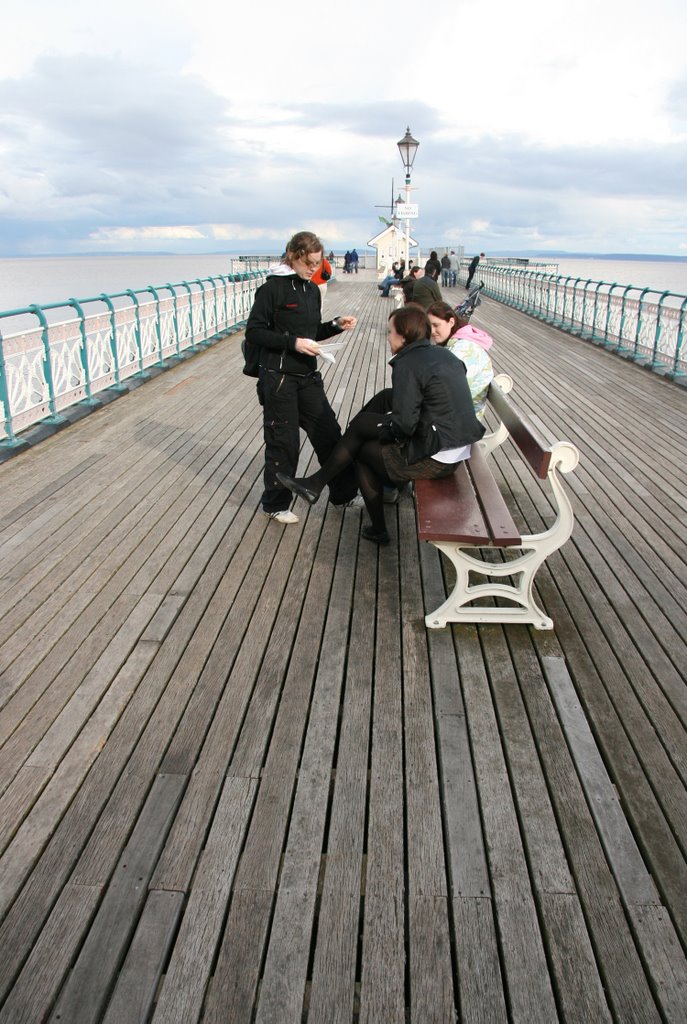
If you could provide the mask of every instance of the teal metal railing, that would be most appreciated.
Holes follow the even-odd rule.
[[[592,280],[572,275],[561,276],[513,267],[496,266],[487,262],[479,265],[475,279],[484,282],[484,294],[586,340],[590,341],[678,382],[687,384],[687,296],[651,288]],[[460,267],[459,282],[464,283],[467,276],[467,260]]]
[[[0,448],[22,446],[21,432],[40,422],[58,425],[65,422],[64,410],[76,404],[99,405],[98,392],[127,390],[127,378],[146,379],[154,368],[160,369],[245,324],[258,287],[266,277],[263,270],[253,269],[235,273],[90,297],[0,312]],[[66,319],[60,314],[66,310],[76,315]]]

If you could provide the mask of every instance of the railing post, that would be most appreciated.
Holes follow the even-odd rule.
[[[163,286],[171,292],[173,300],[173,319],[175,335],[176,351],[177,357],[180,357],[180,341],[178,320],[177,297],[175,288],[172,284],[168,283]]]
[[[633,358],[636,361],[640,335],[641,331],[643,311],[642,304],[645,295],[651,291],[651,288],[647,287],[641,291],[638,301],[637,316],[634,344],[632,352]]]
[[[13,428],[9,391],[4,354],[4,344],[1,331],[0,333],[0,402],[2,402],[4,413],[3,419],[6,437],[0,441],[0,448],[5,447],[5,448],[16,447],[22,444],[16,437]]]
[[[197,283],[201,290],[201,308],[202,312],[203,334],[200,344],[205,348],[207,348],[209,343],[208,334],[207,320],[205,300],[206,300],[205,284],[203,279],[194,279],[193,283]]]
[[[193,315],[193,294],[190,284],[184,280],[180,284],[186,288],[188,294],[189,308],[190,343],[189,348],[194,351],[199,351],[199,346],[195,341],[195,333]]]
[[[661,323],[661,318],[663,303],[665,299],[670,293],[669,291],[664,291],[660,296],[658,301],[656,315],[656,324],[654,333],[654,337],[652,357],[650,365],[652,369],[657,365],[657,358],[658,344],[660,337],[662,328]]]
[[[85,403],[89,405],[98,405],[99,403],[93,398],[91,386],[90,369],[88,362],[88,346],[87,335],[85,325],[85,315],[82,307],[76,299],[70,297],[66,304],[74,308],[79,316],[80,322],[80,332],[81,336],[80,357],[81,362],[84,373],[84,380],[86,395]]]
[[[624,288],[621,300],[621,317],[619,329],[619,334],[618,351],[629,351],[624,345],[624,329],[625,323],[626,301],[628,293],[633,290],[634,286],[633,285],[629,285]]]
[[[160,302],[158,294],[155,288],[150,286],[143,290],[150,292],[154,298],[156,306],[156,323],[155,327],[158,345],[158,351],[159,357],[157,365],[163,369],[167,368],[169,364],[165,362],[163,357],[162,334],[160,318]]]
[[[683,341],[685,336],[684,329],[685,316],[687,309],[687,298],[681,303],[677,332],[676,336],[675,355],[673,363],[673,377],[685,375],[684,371],[680,371],[678,367],[681,360],[681,352]]]
[[[50,411],[50,416],[43,421],[56,425],[66,424],[67,420],[58,413],[57,409],[50,350],[49,327],[47,320],[41,307],[36,305],[32,305],[26,308],[31,313],[37,317],[41,325],[42,331],[43,359],[43,366],[46,383],[48,387],[48,404]]]
[[[139,302],[135,292],[128,288],[125,292],[133,301],[135,309],[135,333],[139,364],[139,373],[136,375],[146,380],[150,375],[144,370],[143,358],[140,315]]]
[[[113,360],[115,381],[114,390],[123,392],[127,390],[126,386],[121,383],[121,378],[119,360],[119,355],[117,347],[117,333],[115,309],[110,297],[106,293],[101,293],[99,297],[107,306],[110,314],[111,330],[110,347]]]
[[[596,330],[597,326],[598,301],[600,288],[605,284],[601,281],[596,283],[596,287],[594,291],[594,300],[592,312],[592,320],[589,332],[587,336],[591,339],[597,338]]]

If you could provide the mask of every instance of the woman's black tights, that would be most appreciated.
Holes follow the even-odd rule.
[[[298,481],[310,490],[319,494],[327,483],[351,462],[355,461],[360,491],[364,499],[374,530],[384,531],[385,527],[383,495],[384,486],[395,486],[387,476],[379,436],[382,419],[379,413],[364,408],[351,422],[331,455],[317,472]]]

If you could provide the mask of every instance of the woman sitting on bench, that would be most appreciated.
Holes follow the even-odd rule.
[[[432,345],[429,339],[431,328],[427,315],[420,307],[409,305],[393,311],[389,316],[388,337],[391,352],[392,388],[376,396],[354,417],[332,454],[319,471],[308,477],[296,479],[277,473],[278,481],[311,504],[316,502],[327,482],[353,461],[356,466],[359,485],[371,522],[362,532],[363,537],[378,544],[388,544],[390,539],[385,523],[383,493],[384,487],[395,487],[408,480],[436,478],[451,475],[459,461],[469,457],[471,444],[483,436],[484,428],[476,418],[463,364],[445,349]]]
[[[489,334],[473,325],[466,319],[457,315],[455,311],[447,302],[434,302],[427,310],[432,330],[431,339],[437,346],[444,346],[465,364],[468,385],[472,396],[476,414],[479,419],[483,418],[490,384],[494,376],[493,366],[488,351],[494,341]]]

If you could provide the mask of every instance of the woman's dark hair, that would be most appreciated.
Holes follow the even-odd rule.
[[[409,303],[391,313],[388,319],[393,322],[396,332],[403,337],[405,344],[424,339],[429,339],[431,332],[431,326],[425,310],[417,304]]]
[[[428,316],[432,315],[448,323],[453,321],[454,325],[450,333],[450,337],[458,328],[458,317],[454,308],[444,301],[436,301],[429,306],[426,311]],[[440,345],[444,345],[448,342],[436,342]]]
[[[469,320],[458,315],[453,307],[443,301],[435,301],[426,311],[428,316],[431,315],[443,320],[447,323],[453,320],[454,326],[449,337],[451,337],[461,328],[468,324]],[[436,344],[446,344],[446,342]]]
[[[323,252],[323,244],[319,238],[313,233],[308,231],[301,231],[293,235],[287,244],[284,262],[291,266],[295,260],[304,258],[310,255]]]

